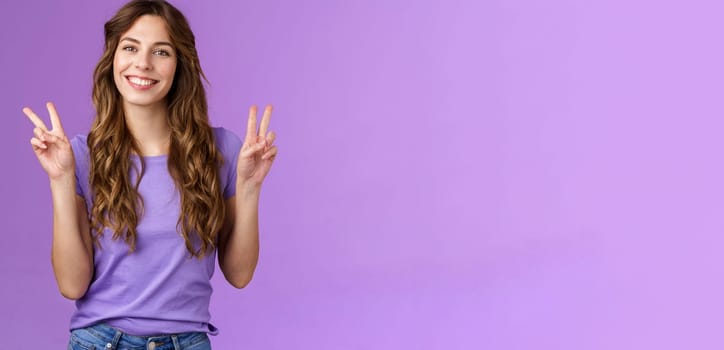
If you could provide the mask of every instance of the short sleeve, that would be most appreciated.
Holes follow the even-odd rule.
[[[80,197],[86,198],[88,178],[89,166],[89,154],[87,144],[87,135],[77,135],[70,140],[71,147],[74,154],[75,164],[76,192]]]
[[[236,170],[238,161],[238,157],[242,144],[242,142],[236,134],[229,130],[224,128],[219,127],[214,129],[217,146],[223,157],[224,162],[220,170],[219,176],[222,178],[223,192],[224,199],[227,199],[235,195],[237,174]]]

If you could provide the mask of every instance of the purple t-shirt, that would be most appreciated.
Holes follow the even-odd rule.
[[[113,233],[107,228],[100,240],[101,248],[94,247],[95,272],[88,290],[82,298],[76,301],[76,310],[70,322],[70,329],[82,328],[98,323],[104,323],[133,335],[151,335],[190,332],[204,332],[215,335],[219,332],[210,322],[209,303],[212,292],[210,281],[215,269],[216,250],[201,259],[192,258],[188,252],[183,238],[176,229],[180,211],[180,197],[167,168],[167,155],[144,157],[145,172],[138,189],[144,203],[144,212],[137,226],[136,250],[129,254],[129,248],[123,239],[112,240]],[[225,161],[219,173],[224,200],[235,194],[237,157],[242,143],[234,133],[224,128],[214,128],[215,141]],[[92,198],[89,186],[89,155],[86,135],[79,135],[70,140],[76,161],[77,194],[85,198],[89,211],[92,206]],[[139,162],[138,156],[132,156],[134,162]]]

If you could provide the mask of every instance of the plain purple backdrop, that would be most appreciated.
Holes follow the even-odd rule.
[[[178,1],[174,3],[186,14],[196,35],[202,64],[211,83],[208,92],[212,122],[243,135],[248,105],[275,104],[271,127],[277,132],[280,154],[264,186],[261,204],[261,257],[254,281],[244,290],[233,290],[216,270],[211,320],[222,332],[212,340],[215,349],[708,349],[724,347],[720,334],[724,316],[722,272],[724,169],[721,163],[723,64],[721,2],[712,1],[473,1],[352,0],[348,1]],[[43,102],[55,101],[68,135],[87,132],[94,114],[90,98],[92,71],[102,50],[102,26],[124,1],[27,1],[2,2],[0,13],[2,138],[2,253],[0,259],[0,331],[3,349],[64,348],[73,304],[58,294],[50,264],[51,204],[47,178],[31,151],[32,126],[20,110],[27,105],[47,116]]]

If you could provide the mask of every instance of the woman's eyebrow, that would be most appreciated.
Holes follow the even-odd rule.
[[[173,45],[171,43],[163,41],[159,41],[161,42],[154,42],[152,46],[166,45],[172,48],[173,48]],[[125,37],[120,40],[122,41],[130,41],[132,42],[140,45],[141,43],[140,41],[131,37]]]

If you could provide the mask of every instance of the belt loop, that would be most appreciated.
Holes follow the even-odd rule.
[[[178,337],[176,335],[172,335],[171,337],[174,345],[174,350],[182,350],[178,340]]]
[[[112,349],[117,349],[118,345],[119,342],[123,334],[121,331],[116,329],[116,333],[112,342]]]

